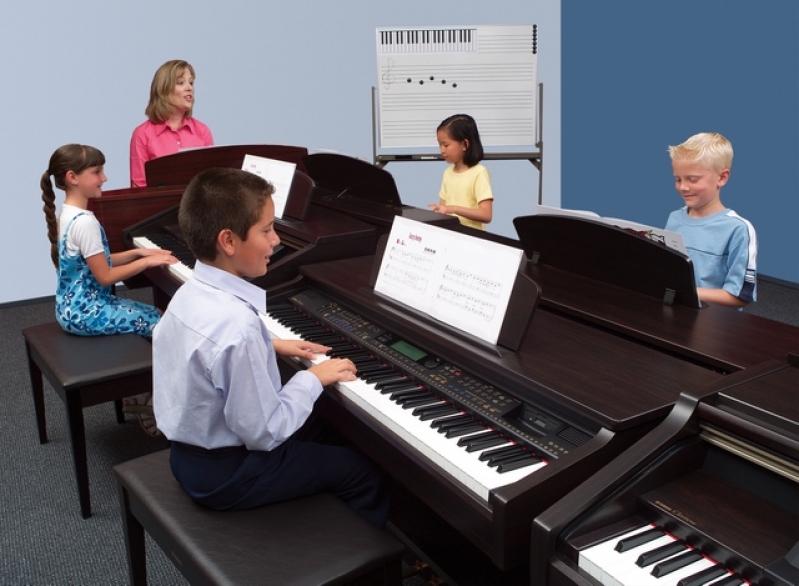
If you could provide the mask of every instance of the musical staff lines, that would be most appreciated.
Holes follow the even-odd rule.
[[[375,291],[427,314],[450,326],[478,337],[495,344],[505,318],[509,300],[523,256],[523,250],[403,218],[396,217],[375,283]]]
[[[406,290],[410,290],[422,294],[426,293],[434,264],[434,260],[422,253],[418,253],[395,245],[388,250],[388,261],[385,265],[383,275],[386,280],[396,286]]]

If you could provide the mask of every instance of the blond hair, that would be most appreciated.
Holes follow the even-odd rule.
[[[731,167],[733,156],[733,149],[730,141],[720,134],[713,132],[704,132],[693,135],[680,145],[667,147],[672,161],[678,160],[701,164],[716,173]]]
[[[152,123],[161,123],[168,120],[173,108],[172,99],[172,94],[178,78],[187,70],[194,80],[195,74],[193,67],[187,62],[183,60],[171,60],[160,66],[154,75],[151,85],[149,102],[145,110],[145,114]],[[192,107],[185,113],[184,118],[190,118],[192,114]]]

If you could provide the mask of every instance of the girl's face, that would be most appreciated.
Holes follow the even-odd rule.
[[[103,166],[96,166],[87,168],[77,174],[71,171],[67,173],[72,175],[67,178],[86,199],[93,199],[101,196],[102,190],[102,186],[107,180]]]
[[[463,161],[464,156],[468,146],[468,141],[459,141],[453,140],[446,129],[437,131],[437,139],[440,151],[443,158],[447,163],[457,164]]]
[[[192,110],[194,97],[193,93],[194,79],[190,70],[186,68],[179,75],[177,79],[171,95],[171,103],[178,112],[183,113]]]

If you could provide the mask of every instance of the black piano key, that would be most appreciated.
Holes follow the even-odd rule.
[[[477,437],[469,438],[462,438],[459,442],[460,445],[465,445],[467,453],[475,451],[484,450],[491,447],[507,443],[507,439],[494,432],[488,432],[485,434],[479,434],[484,437],[478,439]]]
[[[392,395],[391,398],[394,399],[393,393],[396,393],[408,391],[422,392],[423,389],[418,384],[411,380],[407,379],[406,380],[392,383],[376,385],[376,388],[383,394],[387,394]]]
[[[334,334],[332,334],[325,336],[321,336],[316,339],[315,342],[323,345],[330,346],[334,345],[342,341],[341,337]]]
[[[377,372],[365,375],[362,379],[369,383],[374,384],[382,382],[397,382],[403,379],[392,368],[387,367],[384,372]]]
[[[395,389],[395,391],[390,394],[390,399],[398,403],[405,399],[412,399],[422,397],[429,397],[430,393],[417,387],[413,388],[404,390]]]
[[[727,573],[727,571],[722,565],[717,565],[705,569],[690,576],[688,576],[678,581],[677,586],[703,586],[712,580]]]
[[[394,372],[389,375],[379,375],[367,378],[367,382],[375,383],[375,387],[379,390],[383,388],[387,384],[402,382],[405,383],[410,382],[411,379],[408,378],[404,375]]]
[[[439,429],[439,432],[444,434],[448,438],[458,437],[484,430],[485,426],[481,423],[476,421],[471,423],[467,423],[457,426],[450,427],[444,430]]]
[[[510,446],[493,450],[488,450],[483,453],[477,458],[482,461],[493,461],[509,455],[513,455],[523,453],[523,449],[517,445]]]
[[[513,462],[531,460],[535,462],[541,461],[536,455],[518,447],[515,452],[510,453],[503,455],[498,455],[491,458],[486,462],[490,467],[499,466]]]
[[[738,586],[742,584],[745,584],[744,580],[737,575],[732,575],[728,577],[712,583],[712,586]]]
[[[452,426],[470,422],[474,420],[471,416],[463,414],[459,416],[449,417],[435,420],[431,423],[431,427],[436,428],[447,428]]]
[[[652,575],[658,578],[665,576],[673,572],[699,560],[703,557],[701,554],[694,550],[692,550],[685,553],[656,564],[652,571]]]
[[[331,351],[331,355],[335,357],[348,358],[352,356],[364,356],[363,351],[357,348],[353,348],[345,350],[335,350]]]
[[[641,554],[636,562],[637,565],[641,567],[645,567],[658,562],[670,556],[681,552],[687,549],[684,543],[678,540],[670,544],[665,545]]]
[[[496,435],[495,437],[489,440],[485,440],[471,444],[467,446],[466,451],[469,452],[482,451],[495,446],[505,444],[508,440],[502,436]]]
[[[542,460],[530,453],[528,457],[500,463],[497,467],[497,471],[500,473],[508,472],[514,470],[539,463]]]
[[[411,399],[405,400],[399,403],[403,409],[409,409],[433,403],[438,403],[441,399],[432,395],[431,395],[426,398],[421,398]]]
[[[423,421],[434,419],[446,414],[454,414],[459,412],[459,409],[448,403],[445,404],[427,407],[419,407],[411,413]]]
[[[654,540],[664,535],[664,533],[661,529],[653,528],[630,537],[619,540],[615,547],[615,551],[620,552],[624,552]]]
[[[468,437],[469,438],[462,438],[457,442],[459,446],[466,446],[476,442],[490,438],[497,437],[497,433],[490,430],[489,431]]]
[[[360,366],[358,369],[358,373],[363,375],[372,374],[378,372],[382,372],[386,371],[389,367],[382,363],[374,362],[376,363]]]

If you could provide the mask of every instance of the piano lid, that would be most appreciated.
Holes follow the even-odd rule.
[[[548,266],[577,275],[661,299],[668,305],[677,303],[690,307],[699,307],[692,264],[688,257],[662,244],[644,238],[620,228],[587,218],[550,215],[533,215],[515,218],[514,223],[522,247],[534,263]]]
[[[393,177],[389,172],[363,160],[335,153],[315,153],[304,157],[303,161],[307,172],[319,188],[327,192],[323,197],[331,201],[355,198],[362,201],[389,207],[401,207],[402,203]]]
[[[234,145],[216,146],[185,150],[145,162],[145,174],[149,187],[180,185],[186,186],[195,175],[207,169],[215,167],[229,167],[241,169],[244,157],[247,154],[295,163],[300,171],[304,171],[303,158],[307,153],[307,149],[303,147],[280,145],[252,144],[254,145]]]

